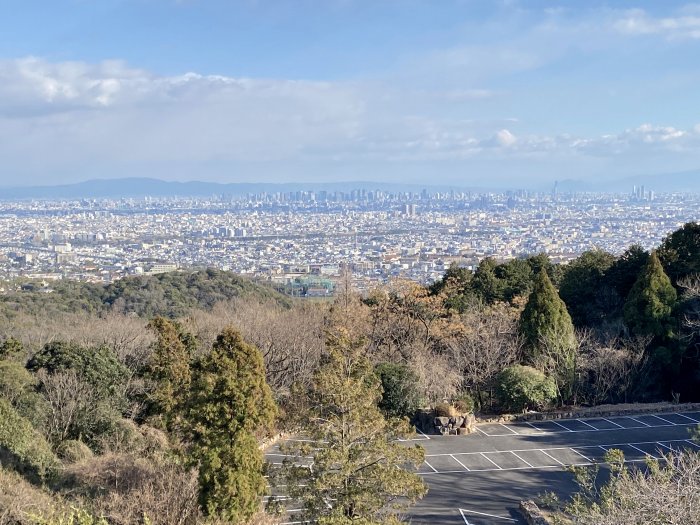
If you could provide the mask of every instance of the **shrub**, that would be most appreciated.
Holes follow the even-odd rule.
[[[522,411],[532,408],[543,409],[557,398],[557,389],[555,381],[536,369],[528,366],[514,365],[504,370],[499,374],[497,382],[497,394],[504,409]]]
[[[407,417],[411,419],[420,405],[420,394],[418,388],[418,378],[414,372],[407,366],[393,363],[383,363],[377,366],[375,370],[381,381],[383,392],[379,407],[388,417]]]
[[[37,379],[18,362],[0,360],[0,396],[8,400],[19,414],[27,419],[37,428],[42,426],[45,421],[48,409],[47,405],[43,397],[35,391],[38,383]]]
[[[155,525],[168,525],[172,524],[189,525],[200,522],[201,516],[197,501],[198,497],[197,469],[190,470],[171,461],[155,461],[132,454],[120,454],[108,453],[68,466],[66,481],[72,494],[91,500],[91,508],[97,515],[108,516],[110,525],[130,525],[140,523]]]
[[[0,459],[2,463],[12,465],[22,472],[27,472],[42,478],[46,478],[54,473],[59,464],[58,460],[51,450],[44,437],[35,430],[27,419],[20,416],[7,400],[0,398]]]
[[[437,403],[434,408],[434,412],[436,417],[455,417],[457,414],[456,408],[447,403]]]
[[[0,468],[0,525],[36,525],[37,519],[33,516],[40,516],[45,519],[50,519],[64,510],[60,501],[45,491],[32,485],[17,473],[8,471]]]
[[[463,414],[468,413],[474,413],[475,403],[473,398],[469,393],[464,393],[455,400],[453,404],[458,411]]]
[[[105,345],[94,348],[88,348],[72,343],[58,341],[47,344],[27,363],[27,369],[32,371],[45,370],[49,375],[69,371],[73,371],[79,379],[93,386],[100,398],[111,398],[114,406],[118,405],[122,400],[114,398],[122,392],[122,387],[128,378],[128,371],[118,359],[114,351]]]
[[[88,459],[93,457],[93,452],[88,446],[81,441],[77,440],[65,440],[57,447],[56,452],[59,458],[69,463],[74,463]]]

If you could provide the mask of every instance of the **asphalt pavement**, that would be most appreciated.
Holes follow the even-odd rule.
[[[564,468],[573,465],[585,466],[600,463],[608,449],[621,449],[629,463],[643,463],[647,455],[656,457],[674,450],[687,449],[700,450],[690,439],[689,429],[700,424],[700,412],[632,416],[480,425],[476,433],[469,436],[418,436],[417,441],[426,449],[426,462],[418,469],[429,487],[428,495],[410,510],[409,517],[414,525],[488,525],[512,523],[525,524],[518,511],[519,501],[537,498],[541,493],[553,491],[565,500],[577,489],[572,477]]]
[[[428,495],[412,508],[406,516],[413,525],[485,525],[526,524],[518,510],[520,501],[536,498],[545,492],[556,492],[564,501],[578,488],[566,469],[569,465],[590,466],[601,463],[608,449],[623,450],[627,462],[642,465],[647,456],[658,457],[673,450],[690,449],[700,451],[700,445],[691,442],[689,430],[700,424],[700,412],[680,413],[603,418],[569,419],[477,425],[477,433],[467,436],[430,436],[420,433],[406,445],[417,443],[425,448],[426,460],[417,470],[429,487]],[[281,463],[287,455],[276,445],[266,451],[266,460],[272,463]],[[287,523],[295,523],[294,502],[286,501],[290,506],[287,510]],[[299,464],[310,464],[311,458],[297,457],[293,460]],[[275,492],[284,499],[284,487],[278,487]]]

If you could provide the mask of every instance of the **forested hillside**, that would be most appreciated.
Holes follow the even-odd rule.
[[[257,442],[281,430],[305,430],[327,446],[299,447],[297,454],[314,456],[318,470],[288,470],[282,475],[299,481],[303,518],[330,524],[362,519],[368,524],[396,523],[394,512],[425,494],[425,485],[410,472],[396,476],[396,466],[421,462],[422,450],[397,447],[396,439],[410,434],[408,423],[419,407],[492,413],[623,402],[700,399],[700,225],[689,224],[671,235],[651,254],[633,246],[619,257],[599,251],[587,252],[568,265],[552,265],[545,255],[503,262],[485,258],[474,273],[456,266],[430,288],[399,280],[362,297],[342,287],[333,303],[296,302],[229,273],[210,271],[127,279],[106,287],[60,282],[53,293],[23,291],[0,297],[0,524],[51,523],[266,523],[260,504],[269,480]],[[364,471],[362,460],[376,453],[385,459],[374,462],[366,478],[337,478],[337,468]],[[318,505],[319,497],[342,491],[335,505]],[[341,416],[352,440],[330,423]]]
[[[108,285],[63,281],[53,282],[47,291],[38,283],[26,283],[21,291],[0,296],[0,308],[7,313],[16,312],[35,314],[39,312],[64,313],[82,312],[99,315],[112,312],[148,317],[160,315],[171,317],[179,317],[196,308],[210,308],[220,302],[242,297],[251,297],[262,301],[273,300],[282,304],[289,304],[288,300],[269,286],[255,283],[249,279],[229,272],[208,269],[201,271],[181,271],[148,276],[129,277]]]

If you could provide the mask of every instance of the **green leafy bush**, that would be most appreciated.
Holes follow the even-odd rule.
[[[77,440],[66,440],[59,445],[56,450],[58,456],[63,460],[69,463],[74,463],[86,460],[94,456],[92,451],[84,442]]]
[[[14,466],[17,470],[35,475],[43,479],[53,474],[58,466],[59,462],[43,436],[35,430],[27,419],[20,416],[7,400],[0,398],[0,462],[9,466]]]
[[[46,402],[42,396],[36,390],[39,381],[18,362],[10,361],[0,361],[0,397],[5,398],[17,410],[18,414],[26,418],[37,428],[44,424],[48,409]]]
[[[516,411],[521,411],[533,408],[542,410],[557,398],[557,389],[555,381],[536,369],[528,366],[514,365],[504,370],[499,374],[497,382],[497,394],[504,409]]]
[[[417,376],[408,366],[399,364],[389,363],[383,363],[377,366],[375,370],[380,379],[383,391],[379,407],[388,417],[406,417],[411,418],[419,407],[421,402]]]
[[[85,381],[97,389],[105,396],[110,396],[119,390],[128,377],[128,372],[124,365],[119,361],[113,350],[105,346],[93,348],[87,348],[71,342],[56,341],[45,345],[27,364],[27,368],[32,371],[44,370],[50,374],[73,370],[81,380]]]
[[[475,406],[475,402],[472,396],[465,392],[460,395],[453,403],[456,409],[462,414],[467,413],[473,413]]]

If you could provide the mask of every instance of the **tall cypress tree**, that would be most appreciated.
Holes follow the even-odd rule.
[[[267,491],[267,484],[263,474],[264,459],[254,434],[266,425],[271,425],[276,414],[276,407],[269,387],[266,382],[263,358],[257,347],[245,343],[238,331],[228,327],[218,337],[211,352],[195,367],[186,417],[193,457],[199,464],[200,502],[207,514],[235,523],[246,522],[260,507],[261,496]]]
[[[672,336],[673,330],[673,320],[672,313],[677,300],[677,293],[662,266],[657,254],[653,252],[650,256],[647,264],[638,277],[627,298],[624,308],[625,321],[629,329],[636,335],[650,335],[664,338]]]
[[[563,353],[571,353],[576,345],[576,341],[572,321],[565,304],[559,296],[546,271],[541,270],[536,277],[533,290],[521,315],[520,322],[520,332],[525,342],[527,360],[534,363],[542,351],[546,349],[550,350],[554,349]]]
[[[170,427],[190,386],[191,380],[190,362],[194,349],[194,338],[189,334],[183,331],[177,323],[162,317],[156,317],[148,324],[148,328],[154,332],[156,339],[151,345],[151,354],[146,366],[145,375],[154,382],[154,389],[147,395],[148,409],[149,414],[161,418],[166,427]]]

